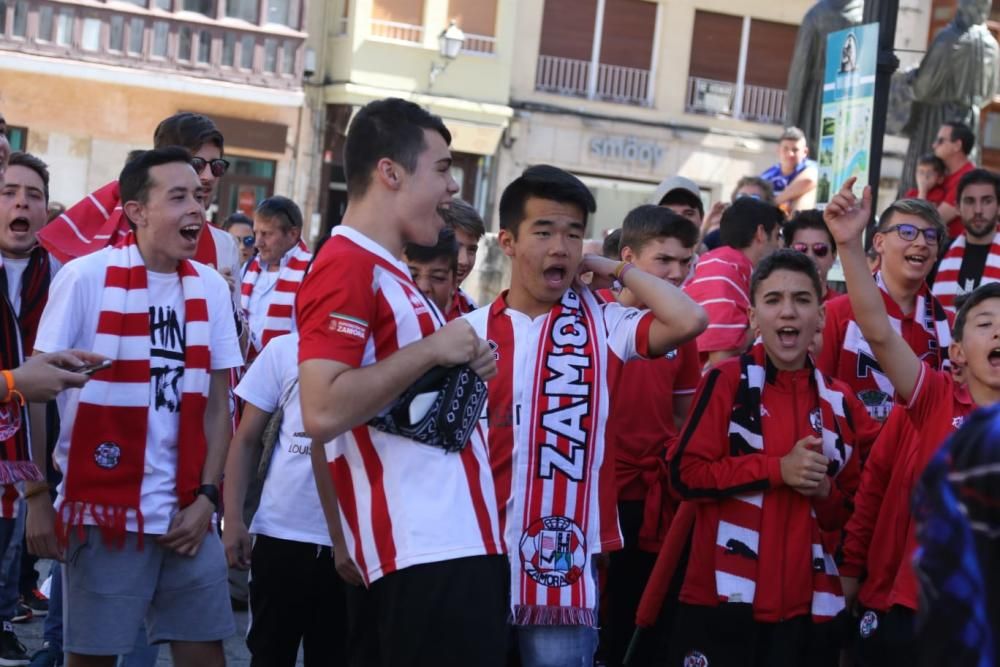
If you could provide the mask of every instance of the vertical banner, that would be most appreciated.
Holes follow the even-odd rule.
[[[828,34],[827,41],[819,145],[819,173],[817,203],[826,204],[848,178],[856,176],[860,184],[868,184],[869,177],[879,26],[877,22],[853,27]]]

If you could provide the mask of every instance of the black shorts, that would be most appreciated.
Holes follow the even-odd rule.
[[[713,667],[790,667],[795,666],[824,667],[837,667],[844,633],[844,621],[842,617],[823,623],[813,623],[810,616],[801,616],[778,623],[764,623],[753,620],[751,604],[721,604],[715,607],[699,606],[680,603],[676,610],[674,628],[670,642],[670,658],[666,664],[673,667],[704,664]]]
[[[864,608],[854,622],[853,633],[856,640],[857,662],[858,667],[911,667],[918,664],[914,630],[915,614],[913,610],[898,605],[885,612],[881,612]]]
[[[389,574],[374,582],[367,590],[362,587],[348,587],[349,633],[348,644],[349,664],[355,667],[469,667],[504,667],[508,641],[508,607],[509,565],[506,556],[478,556],[412,566]]]

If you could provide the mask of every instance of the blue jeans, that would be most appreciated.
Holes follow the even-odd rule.
[[[25,513],[23,505],[16,519],[0,519],[0,553],[3,557],[0,561],[0,621],[8,621],[16,614],[19,597],[20,563],[21,559],[21,544],[24,532]]]
[[[592,667],[598,641],[598,633],[597,628],[585,626],[545,625],[515,626],[522,667]]]
[[[51,581],[49,596],[49,611],[44,621],[43,640],[57,652],[62,652],[63,644],[63,612],[61,564],[57,561],[53,561],[50,571]]]

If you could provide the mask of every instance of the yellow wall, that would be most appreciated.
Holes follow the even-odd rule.
[[[91,191],[117,177],[126,156],[130,150],[150,147],[155,127],[165,117],[182,110],[286,124],[289,128],[288,144],[294,144],[298,125],[299,109],[146,88],[139,88],[77,78],[4,70],[0,106],[9,124],[28,127],[28,150],[49,163],[52,176],[51,199],[70,205]],[[290,147],[283,154],[266,153],[230,146],[228,152],[278,161],[275,183],[276,192],[288,193],[293,186],[289,165],[292,154]]]

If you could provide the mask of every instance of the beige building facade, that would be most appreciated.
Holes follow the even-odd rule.
[[[226,157],[232,163],[212,210],[217,223],[236,210],[251,212],[257,201],[272,194],[286,194],[311,211],[308,201],[310,129],[302,83],[306,66],[305,0],[0,0],[0,109],[9,124],[15,149],[31,151],[49,164],[52,177],[51,200],[69,206],[117,176],[130,150],[150,147],[157,122],[179,111],[203,112],[217,122],[226,138]]]

